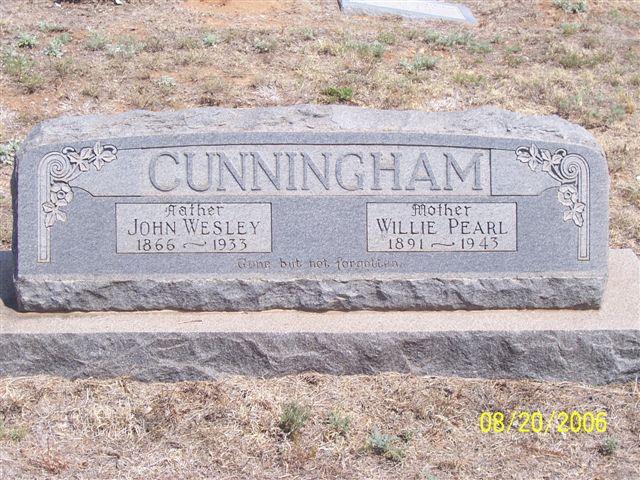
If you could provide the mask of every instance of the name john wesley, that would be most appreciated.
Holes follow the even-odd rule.
[[[193,203],[189,204],[167,204],[164,209],[164,218],[155,220],[134,218],[127,231],[127,235],[152,236],[177,235],[179,229],[188,235],[207,236],[253,236],[258,235],[258,231],[262,222],[260,220],[224,219],[226,205],[220,204],[206,204]]]
[[[424,192],[447,194],[457,193],[481,195],[489,195],[489,154],[481,150],[447,149],[443,147],[404,147],[403,151],[353,151],[332,147],[332,151],[256,151],[200,149],[196,152],[184,151],[160,151],[148,160],[148,177],[151,184],[156,190],[163,192],[176,192],[182,190],[211,193],[224,192],[266,193],[273,192],[292,193],[296,191],[318,193],[325,191],[334,193],[368,191],[381,193]]]

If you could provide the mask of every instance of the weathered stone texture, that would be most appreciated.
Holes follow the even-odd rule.
[[[607,278],[609,172],[602,151],[587,130],[556,117],[530,117],[493,108],[451,113],[367,110],[348,106],[300,106],[252,109],[200,109],[177,112],[131,112],[119,115],[62,118],[45,122],[31,132],[17,158],[13,181],[17,303],[24,311],[159,309],[236,311],[280,308],[323,311],[369,309],[393,310],[531,308],[598,308]],[[213,213],[175,213],[203,205]],[[188,229],[193,220],[199,229]]]

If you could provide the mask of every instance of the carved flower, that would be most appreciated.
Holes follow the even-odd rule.
[[[60,205],[50,202],[45,202],[42,206],[43,210],[46,214],[45,219],[45,226],[50,227],[58,220],[65,222],[67,218],[66,213],[60,210]]]
[[[88,171],[90,162],[93,157],[93,152],[91,148],[84,148],[79,152],[72,151],[67,153],[70,163],[77,165],[80,171],[84,172]]]
[[[579,227],[583,226],[584,221],[583,214],[584,210],[585,212],[586,205],[580,202],[576,202],[565,212],[563,217],[565,221],[571,220]]]
[[[73,193],[70,186],[68,184],[61,182],[54,182],[50,190],[50,199],[51,203],[55,205],[60,207],[64,206],[68,204],[72,201],[73,197]]]
[[[549,172],[551,171],[553,166],[559,165],[562,161],[564,157],[561,150],[556,151],[552,156],[549,150],[541,150],[542,158],[542,171]]]
[[[558,199],[560,203],[566,206],[573,206],[577,201],[577,192],[576,188],[572,185],[563,185],[559,187],[558,194]]]
[[[105,163],[108,163],[116,159],[116,156],[114,152],[114,148],[110,146],[103,147],[99,141],[93,148],[93,154],[96,156],[92,163],[96,168],[96,170],[100,170]]]
[[[517,159],[523,163],[527,163],[529,167],[532,171],[536,170],[538,165],[541,163],[539,159],[540,151],[536,145],[532,144],[530,148],[522,147],[517,150]]]

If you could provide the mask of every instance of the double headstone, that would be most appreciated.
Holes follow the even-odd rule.
[[[132,112],[121,115],[54,119],[37,127],[23,144],[14,172],[16,288],[19,305],[23,310],[135,310],[139,309],[248,310],[287,308],[310,310],[391,309],[594,308],[600,304],[607,274],[608,212],[608,172],[602,151],[588,132],[556,117],[528,117],[491,108],[458,113],[379,111],[345,107],[296,106],[270,109],[201,109],[167,113]]]

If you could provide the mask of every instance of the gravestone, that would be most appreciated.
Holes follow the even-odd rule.
[[[200,109],[177,112],[131,112],[119,115],[61,118],[45,122],[31,132],[18,156],[13,177],[15,281],[18,306],[27,311],[179,309],[184,310],[257,310],[272,309],[333,310],[379,309],[598,308],[607,277],[608,211],[608,171],[602,151],[588,132],[557,117],[530,117],[492,108],[456,113],[369,110],[342,106],[294,106],[262,109]]]
[[[391,14],[413,19],[437,19],[455,21],[476,24],[477,22],[471,11],[465,5],[446,3],[441,1],[425,0],[338,0],[342,10],[348,13],[362,13],[376,15]]]

